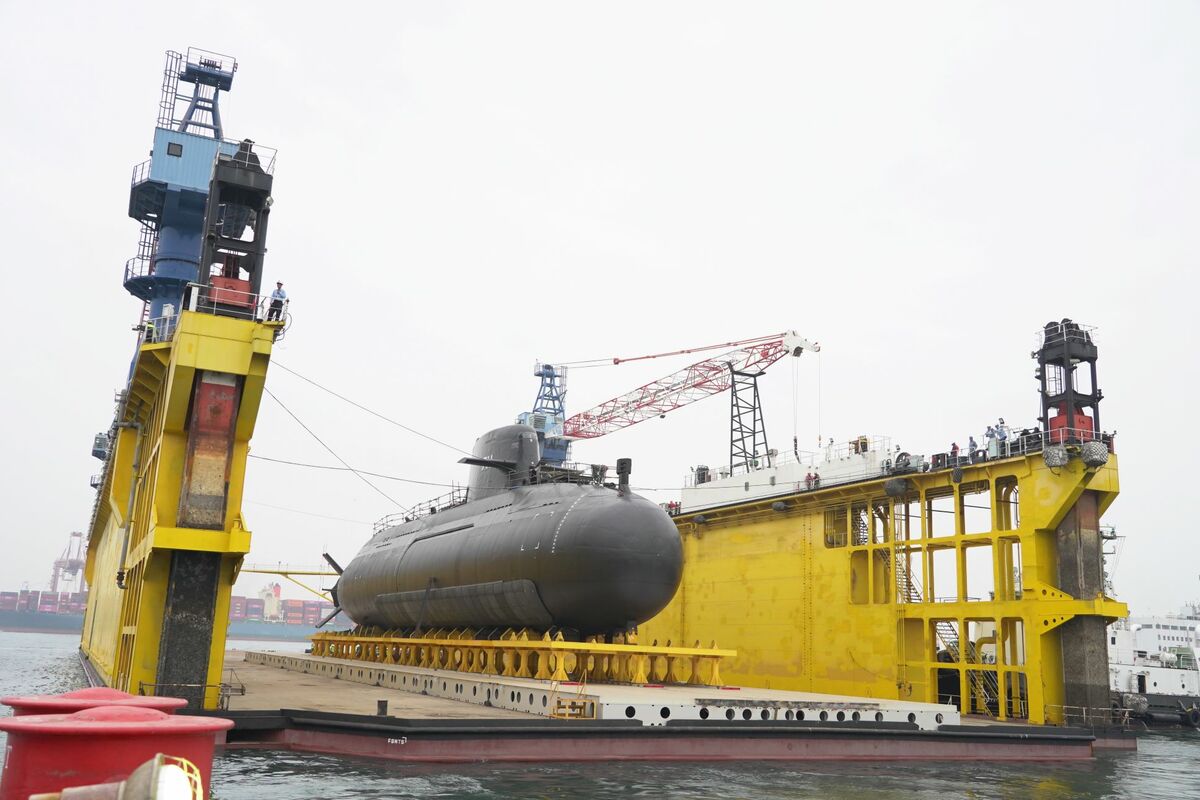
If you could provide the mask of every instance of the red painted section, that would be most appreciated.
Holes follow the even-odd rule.
[[[30,794],[57,792],[69,787],[123,781],[136,768],[159,753],[185,758],[200,768],[205,788],[210,786],[215,734],[233,727],[232,720],[169,715],[149,708],[101,707],[69,714],[37,715],[0,719],[0,729],[8,733],[8,754],[0,780],[0,800],[26,800]]]
[[[251,283],[247,280],[218,276],[211,276],[210,284],[209,300],[214,303],[250,307],[254,305],[256,298],[251,292]]]
[[[170,714],[187,705],[187,701],[181,698],[150,696],[139,696],[106,687],[97,687],[78,690],[57,695],[9,696],[0,698],[0,703],[12,707],[14,717],[39,714],[69,714],[85,709],[112,706],[123,706],[149,708]]]
[[[178,515],[179,526],[214,529],[223,529],[235,424],[238,410],[238,382],[234,376],[205,372],[197,376],[189,426],[188,449]]]
[[[590,762],[627,760],[648,761],[732,761],[755,760],[798,761],[926,761],[931,760],[1034,761],[1091,759],[1092,751],[1089,741],[978,741],[950,738],[902,736],[823,737],[807,733],[792,737],[740,735],[630,735],[594,734],[575,736],[516,736],[503,734],[477,737],[420,735],[392,738],[306,730],[290,729],[271,733],[270,742],[293,750],[347,756],[362,756],[413,762]]]

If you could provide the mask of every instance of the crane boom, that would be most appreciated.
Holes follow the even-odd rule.
[[[619,396],[571,417],[564,422],[564,436],[571,439],[596,438],[656,416],[660,416],[708,396],[721,393],[731,388],[734,372],[762,371],[786,355],[798,356],[805,350],[820,351],[820,345],[799,337],[793,330],[782,334],[727,343],[736,348],[697,363]],[[652,358],[669,353],[628,359],[614,359],[614,363]],[[675,352],[680,353],[712,349],[718,345]]]

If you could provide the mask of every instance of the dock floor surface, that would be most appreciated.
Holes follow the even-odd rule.
[[[254,710],[287,708],[358,714],[375,714],[378,700],[388,700],[388,715],[393,717],[437,719],[528,718],[526,713],[472,704],[383,687],[366,685],[327,677],[284,670],[278,668],[245,662],[243,651],[227,651],[225,662],[227,680],[232,669],[232,681],[245,685],[245,694],[229,697],[229,710]]]

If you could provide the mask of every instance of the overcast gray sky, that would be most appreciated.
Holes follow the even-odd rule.
[[[280,148],[266,276],[287,282],[295,322],[274,360],[395,419],[462,448],[532,404],[534,361],[637,355],[793,329],[825,346],[796,366],[799,403],[792,407],[792,367],[781,362],[761,382],[771,444],[885,434],[915,453],[944,450],[997,418],[1031,425],[1038,411],[1030,354],[1040,324],[1063,316],[1100,326],[1103,427],[1117,430],[1123,492],[1105,519],[1126,536],[1115,584],[1137,612],[1170,611],[1200,595],[1200,538],[1194,516],[1195,271],[1200,190],[1200,6],[1195,3],[602,3],[174,4],[0,3],[0,210],[6,247],[0,408],[7,423],[0,469],[5,527],[0,589],[42,588],[69,532],[86,527],[92,502],[90,438],[107,426],[131,356],[139,304],[120,287],[124,261],[135,253],[138,226],[126,216],[130,170],[150,150],[164,51],[195,46],[237,56],[240,70],[222,108],[227,134]],[[254,534],[253,562],[315,563],[324,547],[347,562],[391,504],[350,475],[252,461],[244,511]],[[345,459],[361,469],[437,483],[466,479],[456,452],[401,432],[273,368],[268,387]],[[690,465],[722,462],[728,451],[728,399],[713,399],[576,448],[579,461],[633,457],[635,485],[677,488]],[[255,454],[310,463],[337,463],[268,399],[252,445]],[[577,412],[688,362],[583,370],[571,374],[568,405]],[[379,480],[382,490],[406,505],[442,492],[438,487]]]

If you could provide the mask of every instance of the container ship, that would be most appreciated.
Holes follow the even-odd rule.
[[[303,641],[318,631],[317,624],[335,609],[331,602],[320,600],[281,599],[279,595],[279,584],[274,584],[261,591],[258,597],[231,596],[227,639]],[[17,591],[0,592],[0,630],[22,632],[68,633],[77,635],[82,632],[88,592],[63,592],[22,589]],[[349,620],[339,615],[333,619],[335,625],[350,625]]]

